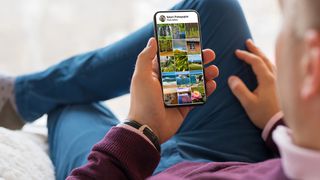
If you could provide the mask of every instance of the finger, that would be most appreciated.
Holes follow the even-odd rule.
[[[147,45],[144,49],[138,56],[138,58],[136,64],[136,71],[139,72],[145,72],[152,71],[152,62],[156,55],[157,49],[156,41],[155,38],[150,38]]]
[[[263,60],[271,72],[272,71],[274,70],[274,66],[270,61],[266,55],[259,49],[251,39],[250,39],[246,41],[246,45],[249,51],[258,56]]]
[[[240,59],[244,61],[250,65],[252,65],[251,66],[253,70],[256,75],[259,82],[260,83],[264,83],[263,78],[270,72],[268,68],[261,58],[257,56],[256,55],[246,51],[241,50],[237,50],[236,52],[236,56]]]
[[[235,76],[231,76],[230,78],[229,76],[228,83],[230,88],[233,93],[237,98],[240,102],[244,108],[248,107],[248,105],[252,102],[255,97],[254,95],[247,87],[240,78],[239,78]]]
[[[157,58],[155,57],[152,62],[152,67],[154,74],[157,76],[158,80],[160,76],[159,65]]]
[[[216,67],[218,66],[212,65],[206,68],[205,69],[205,79],[207,80],[211,80],[216,78],[217,76],[218,78],[219,73],[219,69]]]
[[[213,50],[209,49],[205,49],[204,51],[203,49],[203,56],[204,64],[207,64],[211,62],[215,59],[216,56]]]
[[[207,96],[210,96],[215,90],[217,86],[215,81],[211,80],[208,80],[206,83],[206,88]]]

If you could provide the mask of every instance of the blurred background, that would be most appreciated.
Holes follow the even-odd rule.
[[[154,13],[159,10],[166,10],[181,0],[137,0],[133,1],[123,0],[15,0],[0,0],[0,73],[4,73],[12,75],[19,75],[41,70],[66,58],[75,54],[84,52],[107,45],[122,38],[151,21]],[[255,41],[266,53],[273,60],[274,58],[274,44],[281,20],[277,0],[239,0],[243,8]],[[129,100],[129,96],[124,96],[105,102],[114,112],[121,119],[125,118],[128,110]],[[43,125],[45,121],[43,117],[37,124]]]

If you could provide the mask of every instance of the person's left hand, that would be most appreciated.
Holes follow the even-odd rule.
[[[131,88],[131,101],[128,119],[136,121],[144,125],[148,125],[159,139],[161,144],[173,136],[177,131],[185,118],[191,109],[191,107],[171,108],[166,108],[163,101],[162,90],[160,81],[158,63],[156,55],[157,51],[157,44],[155,38],[151,38],[148,43],[147,47],[139,54],[136,64],[136,68],[132,79]],[[205,74],[207,94],[209,96],[216,88],[216,83],[212,80],[218,76],[219,72],[217,66],[211,65],[205,69]],[[214,52],[208,49],[203,51],[204,64],[206,64],[214,60],[215,56]]]
[[[249,51],[237,50],[236,55],[239,59],[249,64],[252,68],[257,78],[258,86],[252,93],[240,78],[236,76],[231,76],[228,81],[231,89],[233,93],[238,99],[247,113],[252,122],[259,128],[263,129],[271,118],[277,113],[281,111],[280,106],[279,99],[277,95],[276,86],[276,69],[274,66],[262,51],[254,44],[252,40],[247,40],[246,44]]]

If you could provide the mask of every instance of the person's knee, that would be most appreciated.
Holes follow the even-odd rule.
[[[67,113],[67,114],[71,112],[88,111],[86,110],[94,108],[96,103],[90,103],[92,104],[88,103],[90,104],[76,104],[60,106],[49,113],[49,115],[58,114],[63,114]]]
[[[93,106],[90,104],[77,104],[73,105],[70,105],[60,106],[56,108],[50,112],[48,114],[48,126],[50,126],[52,124],[56,124],[57,122],[58,121],[62,119],[75,119],[73,118],[67,118],[65,117],[73,116],[77,111],[77,115],[78,114],[85,111],[83,110],[87,110],[90,106]]]
[[[48,114],[48,126],[53,126],[58,123],[64,120],[64,124],[67,123],[84,122],[96,120],[101,119],[104,121],[108,121],[106,119],[111,120],[109,121],[117,125],[118,121],[115,115],[107,108],[99,103],[91,103],[87,104],[77,104],[62,106],[56,109]]]
[[[63,113],[67,111],[70,111],[70,109],[78,108],[79,105],[66,105],[64,106],[60,106],[54,109],[48,113],[48,118],[54,117],[58,117]]]
[[[195,2],[197,3],[199,7],[201,7],[210,8],[210,7],[215,5],[215,4],[220,2],[221,1],[230,1],[228,0],[196,0]]]
[[[90,109],[94,108],[93,107],[93,105],[91,104],[74,104],[72,105],[68,105],[63,108],[63,112],[79,112],[84,111]]]
[[[241,8],[239,4],[238,0],[195,0],[194,2],[196,3],[195,6],[197,10],[206,13],[217,13],[212,11],[227,12],[236,12],[241,11]]]
[[[238,4],[238,0],[196,0],[194,1],[199,7],[203,7],[207,8],[221,6],[219,5],[233,6]]]

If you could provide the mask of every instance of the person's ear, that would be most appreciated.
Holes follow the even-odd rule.
[[[320,95],[320,32],[319,32],[315,30],[311,30],[313,31],[308,31],[305,36],[304,41],[306,46],[304,54],[304,57],[302,65],[303,71],[303,75],[301,91],[301,96],[304,100],[308,100]]]

